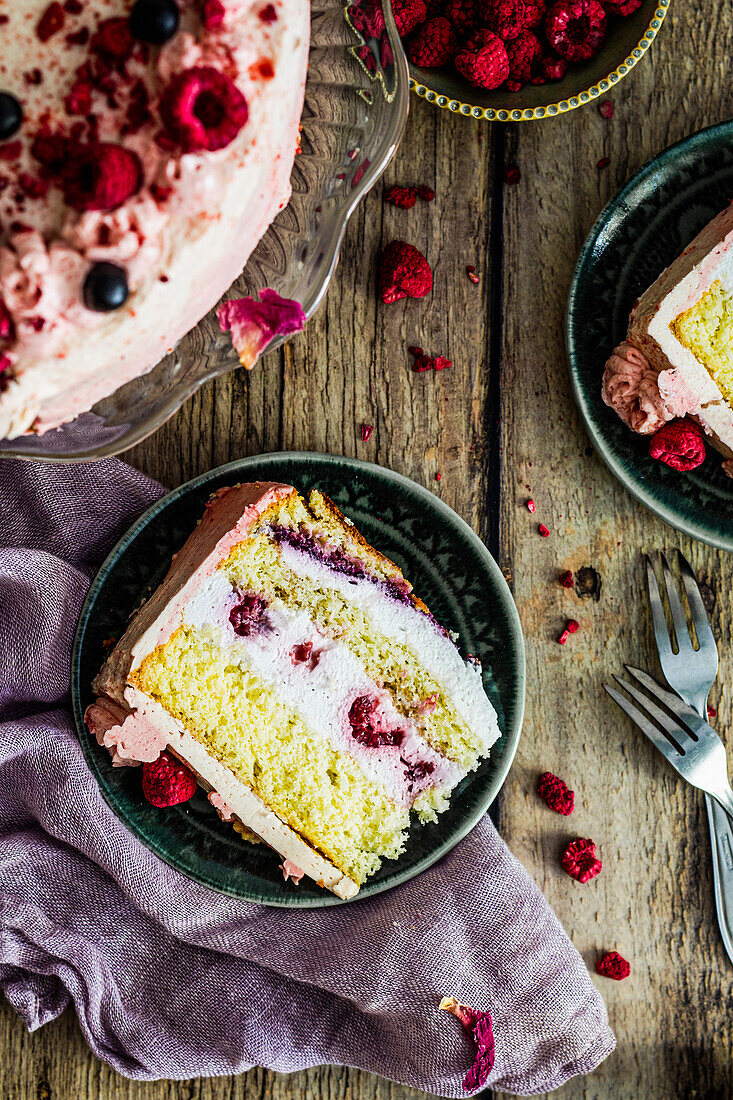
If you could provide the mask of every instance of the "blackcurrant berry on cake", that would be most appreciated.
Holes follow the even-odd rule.
[[[129,22],[131,35],[136,39],[152,44],[158,45],[167,42],[176,32],[179,26],[180,16],[178,7],[174,0],[137,0],[132,9]]]
[[[7,92],[0,92],[0,140],[4,141],[14,135],[20,127],[23,119],[22,109],[20,104],[16,97]]]
[[[126,272],[121,266],[107,262],[98,262],[93,265],[86,277],[83,289],[84,303],[88,309],[98,312],[109,312],[120,308],[128,298],[129,294]]]

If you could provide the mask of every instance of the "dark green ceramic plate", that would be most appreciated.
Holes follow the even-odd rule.
[[[705,464],[690,473],[679,473],[648,457],[648,441],[632,433],[601,400],[601,380],[606,356],[625,336],[629,312],[634,302],[706,224],[733,199],[733,122],[725,122],[697,133],[664,151],[641,169],[602,212],[585,243],[577,264],[569,295],[567,315],[567,345],[574,394],[595,447],[614,474],[648,508],[678,530],[724,550],[733,550],[733,482],[721,471],[721,457],[709,447]]]
[[[374,545],[398,563],[442,624],[459,633],[462,649],[482,658],[485,686],[497,710],[502,734],[489,759],[457,788],[449,808],[437,823],[413,829],[406,851],[398,861],[390,861],[361,889],[359,897],[368,897],[412,878],[449,851],[477,822],[494,800],[509,770],[518,743],[524,704],[524,645],[516,608],[500,570],[478,537],[448,506],[426,489],[387,469],[355,460],[312,453],[287,453],[252,457],[215,469],[172,492],[149,509],[113,549],[94,580],[79,618],[72,660],[72,695],[76,726],[87,761],[113,811],[144,844],[184,875],[217,890],[268,905],[313,907],[337,904],[339,899],[304,879],[297,888],[283,881],[279,857],[264,846],[251,846],[219,820],[201,791],[182,806],[157,811],[141,795],[139,769],[112,768],[109,756],[88,733],[82,719],[85,707],[92,699],[91,682],[103,659],[102,640],[120,634],[131,611],[160,581],[174,552],[179,549],[203,512],[206,499],[219,487],[249,480],[272,480],[293,484],[303,493],[316,486],[328,494]]]

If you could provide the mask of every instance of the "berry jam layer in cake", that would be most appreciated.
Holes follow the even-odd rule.
[[[291,486],[256,483],[219,491],[210,502],[204,518],[176,558],[164,583],[138,613],[94,682],[100,698],[87,712],[87,724],[120,764],[150,760],[166,747],[189,765],[235,820],[276,849],[286,860],[341,896],[351,896],[384,859],[395,859],[403,850],[411,820],[432,821],[445,808],[457,783],[486,757],[499,732],[494,711],[483,690],[478,662],[463,660],[453,640],[416,596],[398,568],[372,548],[326,497],[314,490],[307,504]]]
[[[733,458],[733,205],[711,221],[638,301],[631,313],[626,341],[616,349],[606,364],[603,380],[603,398],[635,432],[650,435],[674,418],[690,416],[700,424],[712,442],[727,459]]]
[[[309,0],[65,0],[0,0],[0,439],[33,430],[39,433],[68,421],[129,380],[152,368],[211,307],[239,274],[256,243],[290,196],[290,174],[298,142],[309,44]]]

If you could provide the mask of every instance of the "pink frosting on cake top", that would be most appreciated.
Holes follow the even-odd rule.
[[[114,767],[155,761],[168,744],[168,738],[158,725],[148,719],[141,709],[131,713],[118,703],[106,698],[100,698],[88,707],[84,716],[85,723],[100,745],[111,752]]]
[[[699,412],[700,401],[673,369],[658,374],[650,365],[645,355],[631,344],[624,342],[615,348],[605,365],[602,386],[602,398],[631,429],[640,434],[652,434],[670,420]]]

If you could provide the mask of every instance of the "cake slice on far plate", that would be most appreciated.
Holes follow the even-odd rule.
[[[194,772],[222,817],[271,846],[282,858],[284,872],[297,879],[303,873],[343,898],[350,898],[383,861],[403,852],[411,820],[430,821],[447,806],[454,787],[486,757],[499,732],[495,712],[484,692],[478,661],[462,658],[451,635],[439,625],[395,564],[373,549],[325,495],[313,490],[307,502],[291,486],[256,482],[219,490],[209,501],[205,515],[174,560],[163,583],[135,615],[94,682],[98,700],[87,709],[86,724],[120,765],[155,761],[163,751],[172,753]]]
[[[733,459],[733,206],[728,207],[709,223],[642,296],[632,309],[626,341],[616,348],[606,364],[603,380],[603,399],[635,431],[648,436],[674,418],[690,417],[699,423],[712,443],[728,460]],[[726,460],[724,467],[728,473],[731,468]]]

